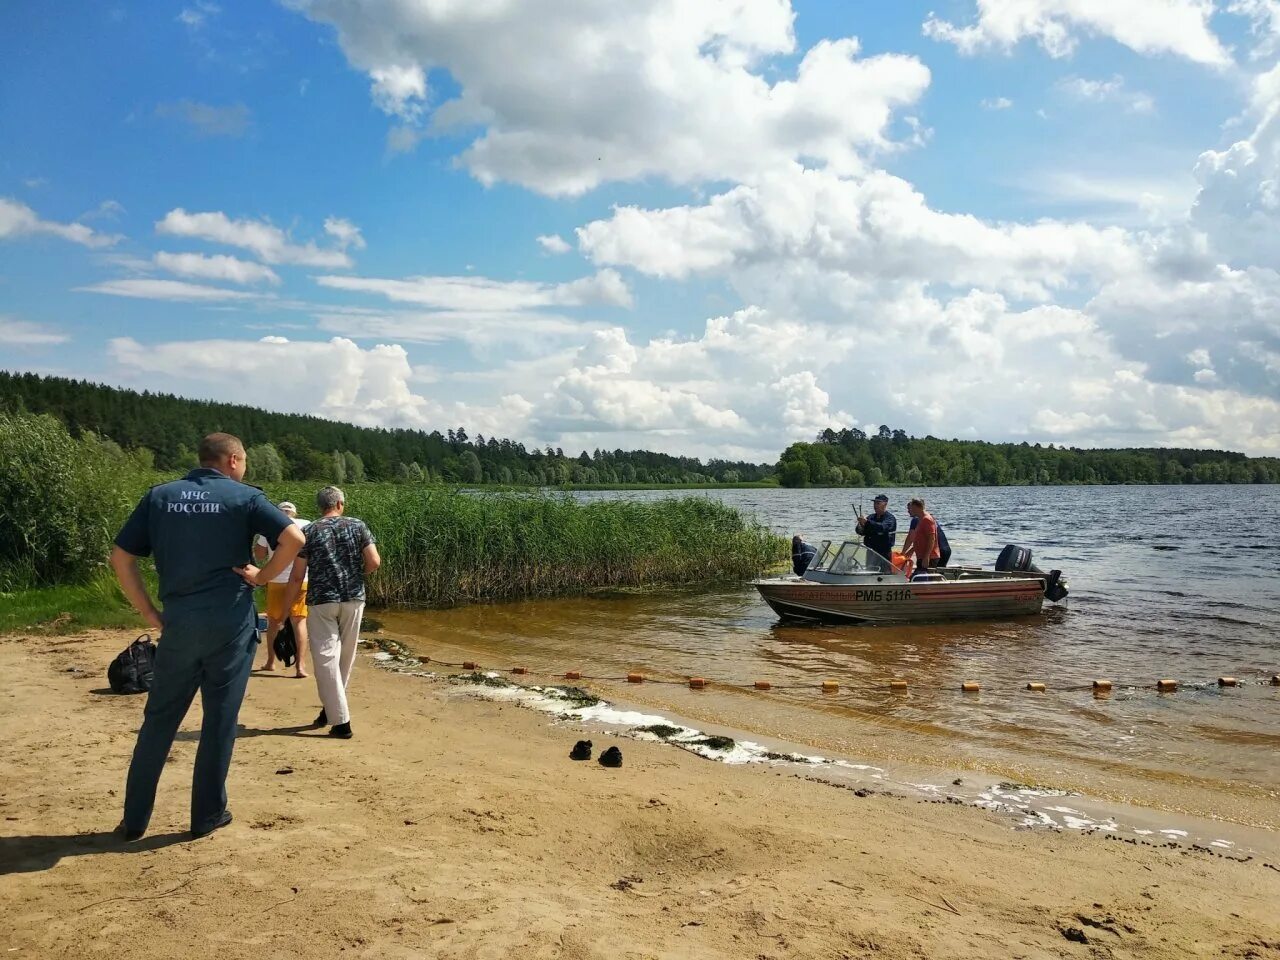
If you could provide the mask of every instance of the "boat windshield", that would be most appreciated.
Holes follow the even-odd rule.
[[[846,541],[837,548],[829,543],[813,565],[813,570],[830,574],[843,575],[866,572],[875,573],[894,573],[892,564],[860,541]]]

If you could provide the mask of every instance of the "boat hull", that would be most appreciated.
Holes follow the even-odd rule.
[[[778,615],[784,619],[836,623],[898,623],[1007,618],[1031,615],[1041,612],[1044,599],[1044,582],[1038,578],[1006,578],[986,580],[969,579],[938,582],[908,582],[885,584],[841,584],[819,583],[793,578],[762,580],[755,583],[762,597]]]

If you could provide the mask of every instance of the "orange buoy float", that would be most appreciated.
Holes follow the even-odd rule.
[[[1220,687],[1234,687],[1238,686],[1238,681],[1236,677],[1219,677],[1217,682]]]
[[[690,689],[705,689],[707,682],[705,678],[697,677],[690,677],[688,681]]]
[[[1026,686],[1027,691],[1044,693],[1047,689],[1045,682],[1028,682]]]
[[[1105,679],[1095,679],[1091,685],[1095,693],[1104,693],[1111,692],[1112,688],[1112,681]]]
[[[1171,679],[1159,679],[1156,684],[1156,691],[1168,693],[1176,692],[1178,689],[1178,681]]]
[[[627,682],[632,683],[640,683],[644,682],[644,676],[640,673],[627,673]]]
[[[576,670],[569,670],[564,674],[564,678],[570,680],[577,680],[581,679],[581,672]]]
[[[513,666],[510,672],[513,674],[518,674],[522,675],[528,673],[527,667],[523,666]]]
[[[893,692],[905,692],[908,685],[906,679],[891,679],[888,684],[889,690]]]
[[[771,690],[771,682],[766,680],[757,680],[753,682],[755,690]]]
[[[838,692],[839,688],[838,682],[833,680],[824,680],[822,683],[822,689],[824,693],[833,693]]]
[[[470,670],[477,670],[478,668],[477,663],[473,661],[463,661],[463,669]]]
[[[961,691],[967,693],[975,693],[980,692],[980,683],[976,681],[966,681],[961,683]]]

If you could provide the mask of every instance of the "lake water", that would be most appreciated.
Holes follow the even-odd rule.
[[[680,680],[692,675],[744,684],[767,678],[773,691],[718,687],[697,693],[678,685],[619,685],[616,693],[635,703],[861,759],[966,768],[1140,804],[1260,826],[1280,827],[1280,689],[1268,682],[1280,669],[1280,487],[1268,486],[939,488],[924,491],[931,510],[946,527],[954,563],[991,565],[1005,542],[1029,546],[1041,569],[1061,568],[1071,584],[1071,598],[1038,616],[1010,621],[895,627],[783,626],[748,584],[478,606],[448,611],[379,613],[388,627],[428,654],[434,643],[474,651],[489,665],[525,663],[533,670],[619,676],[636,669],[655,679]],[[753,489],[707,492],[784,533],[801,532],[810,542],[851,536],[858,491]],[[687,491],[581,492],[581,499],[666,497]],[[907,491],[888,490],[892,508],[905,531]],[[1113,680],[1114,693],[1099,698],[1088,688],[1095,677]],[[907,695],[890,695],[883,683],[890,676],[909,680]],[[1181,682],[1175,695],[1154,692],[1160,677]],[[839,694],[820,693],[824,678],[841,682]],[[982,693],[962,695],[959,684],[979,680]],[[1028,680],[1047,683],[1043,695],[1025,691]],[[1218,688],[1219,676],[1237,677],[1240,687]]]

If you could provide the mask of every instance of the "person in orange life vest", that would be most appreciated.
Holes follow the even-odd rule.
[[[901,551],[908,557],[915,557],[915,572],[926,572],[940,557],[936,521],[925,509],[925,501],[921,498],[913,498],[908,503],[908,512],[916,521],[913,529],[909,531]]]

